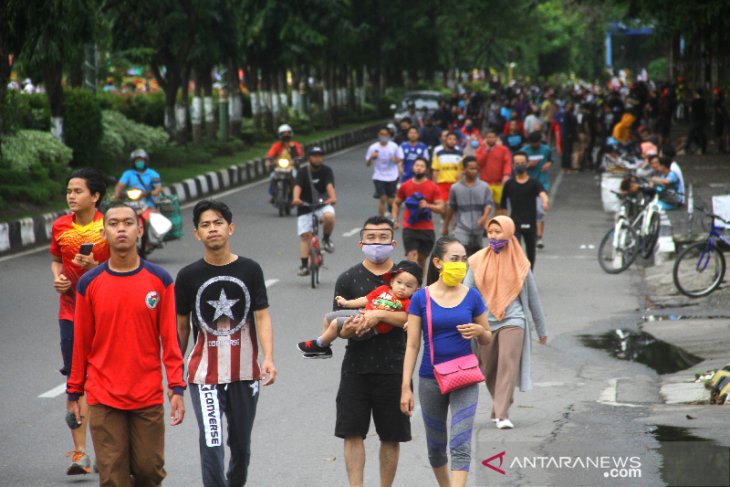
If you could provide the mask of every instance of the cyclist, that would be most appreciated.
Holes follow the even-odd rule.
[[[272,144],[266,155],[265,161],[268,168],[273,164],[274,160],[283,158],[288,159],[293,162],[298,158],[302,157],[303,153],[300,143],[293,140],[293,130],[291,126],[287,124],[281,124],[277,130],[278,140]],[[274,173],[272,172],[269,177],[270,178],[269,193],[273,200],[273,179]]]
[[[315,146],[309,149],[307,156],[309,166],[299,171],[294,184],[292,205],[297,206],[297,232],[299,236],[299,244],[301,264],[298,273],[299,277],[309,275],[308,261],[309,249],[312,237],[312,223],[311,214],[313,210],[323,223],[323,235],[322,248],[329,253],[334,252],[335,248],[331,240],[331,236],[335,222],[335,210],[336,196],[334,184],[334,175],[331,168],[323,164],[324,152],[321,147]],[[309,205],[318,205],[322,206],[316,208]]]
[[[126,170],[122,175],[114,190],[114,195],[116,199],[121,199],[123,191],[128,188],[137,188],[144,191],[146,204],[151,209],[155,208],[154,197],[158,196],[162,191],[161,177],[159,173],[149,167],[149,155],[145,150],[140,148],[134,151],[130,154],[131,169]]]

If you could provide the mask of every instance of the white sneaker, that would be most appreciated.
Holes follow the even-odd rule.
[[[496,427],[499,429],[513,429],[514,427],[513,423],[508,419],[498,419],[496,422]]]

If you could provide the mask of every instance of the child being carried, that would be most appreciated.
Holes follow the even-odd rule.
[[[347,300],[340,296],[336,296],[335,300],[338,306],[347,309],[326,313],[324,320],[324,331],[321,336],[313,340],[300,342],[297,346],[305,358],[332,358],[331,343],[340,336],[340,332],[347,319],[360,313],[361,309],[372,310],[407,311],[409,304],[410,298],[419,287],[422,275],[422,269],[417,263],[409,261],[401,261],[393,271],[382,276],[389,285],[381,285],[366,296],[351,300]],[[362,335],[350,337],[355,340],[367,340],[376,335],[389,333],[394,326],[381,321]]]

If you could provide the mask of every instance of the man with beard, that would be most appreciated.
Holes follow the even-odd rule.
[[[251,436],[261,381],[268,376],[263,385],[273,384],[277,374],[273,360],[273,336],[266,288],[262,269],[255,261],[232,253],[229,240],[235,230],[230,209],[222,201],[204,200],[197,203],[193,211],[194,234],[204,247],[203,258],[183,268],[177,276],[176,287],[177,328],[183,353],[187,350],[192,320],[195,343],[186,363],[193,407],[199,427],[199,444],[203,485],[207,487],[222,486],[239,487],[245,485],[251,453]],[[221,418],[226,415],[230,461],[227,473],[224,464],[224,441]],[[258,358],[259,343],[263,353],[263,362],[259,367]]]

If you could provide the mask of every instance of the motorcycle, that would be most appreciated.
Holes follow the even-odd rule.
[[[140,221],[144,229],[142,237],[138,239],[137,245],[138,253],[142,258],[146,258],[151,252],[164,246],[165,238],[174,226],[170,219],[158,212],[152,211],[147,204],[144,191],[138,188],[130,188],[126,190],[124,202],[134,208]]]
[[[297,164],[289,158],[279,158],[275,164],[272,185],[272,203],[278,210],[279,216],[290,215],[291,211],[292,194],[294,183],[294,177]]]

